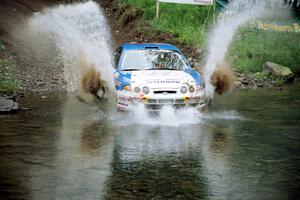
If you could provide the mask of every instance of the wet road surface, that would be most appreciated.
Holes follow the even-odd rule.
[[[32,109],[15,115],[0,117],[0,199],[143,199],[297,199],[299,195],[300,115],[300,85],[282,91],[262,90],[238,92],[218,98],[208,113],[198,119],[191,119],[180,125],[183,119],[169,118],[171,124],[165,123],[162,118],[147,124],[147,119],[140,122],[133,120],[129,114],[114,113],[110,109],[84,104],[71,94],[63,93],[54,93],[47,98],[31,97],[23,100],[22,105]]]

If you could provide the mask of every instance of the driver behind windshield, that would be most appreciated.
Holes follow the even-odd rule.
[[[123,61],[121,64],[121,68],[123,71],[144,70],[185,70],[187,67],[187,65],[182,56],[182,55],[175,51],[165,50],[129,50],[125,52],[125,53]]]

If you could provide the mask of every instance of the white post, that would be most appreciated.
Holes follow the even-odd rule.
[[[156,11],[156,18],[160,17],[159,16],[159,0],[157,0]]]

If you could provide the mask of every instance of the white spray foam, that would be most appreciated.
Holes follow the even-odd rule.
[[[150,112],[145,108],[143,104],[138,104],[133,110],[128,113],[122,113],[119,115],[115,113],[111,115],[110,120],[118,122],[121,126],[136,124],[152,126],[165,126],[176,127],[192,125],[199,124],[202,122],[202,113],[198,111],[194,108],[189,108],[177,110],[169,106],[164,107],[158,112],[154,113]]]
[[[83,59],[86,65],[94,65],[101,74],[101,78],[107,82],[109,89],[113,90],[113,79],[112,56],[110,44],[110,31],[100,8],[95,2],[89,1],[87,2],[68,5],[62,5],[45,10],[36,14],[29,20],[28,25],[29,32],[33,35],[45,37],[44,40],[49,40],[49,42],[54,43],[60,54],[60,58],[64,65],[64,77],[68,84],[68,90],[71,91],[78,89],[80,82],[80,76],[86,66],[80,66],[80,59]]]
[[[237,30],[241,25],[245,24],[251,20],[265,17],[275,15],[274,11],[279,8],[280,8],[282,4],[282,0],[234,0],[228,5],[224,11],[223,17],[218,22],[213,28],[211,34],[208,45],[208,55],[204,66],[207,97],[213,98],[215,88],[211,85],[210,81],[211,77],[216,69],[218,63],[223,63],[225,58],[226,53],[235,34]]]
[[[195,125],[200,125],[208,121],[221,120],[247,120],[237,112],[232,110],[230,111],[210,111],[202,113],[196,109],[191,107],[178,110],[168,106],[163,107],[159,112],[155,113],[151,113],[145,108],[143,104],[140,104],[130,112],[120,113],[115,113],[111,112],[107,118],[111,122],[120,126],[127,126],[142,125],[158,127],[185,127]]]

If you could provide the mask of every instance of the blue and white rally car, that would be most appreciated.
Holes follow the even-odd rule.
[[[204,81],[199,73],[193,69],[191,65],[184,56],[181,51],[174,46],[169,44],[143,43],[129,43],[123,45],[116,50],[114,55],[115,57],[116,70],[114,74],[114,81],[117,92],[117,109],[120,111],[131,110],[136,104],[143,103],[148,110],[155,111],[160,109],[165,105],[169,105],[177,108],[181,108],[191,106],[196,107],[203,111],[205,107],[205,86]]]

